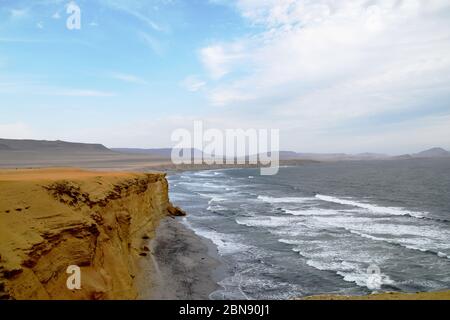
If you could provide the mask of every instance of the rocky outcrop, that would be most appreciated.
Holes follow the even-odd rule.
[[[161,218],[167,215],[180,215],[183,210],[173,207],[169,202],[168,185],[164,174],[144,174],[88,172],[79,170],[48,169],[44,170],[21,170],[0,172],[0,298],[7,299],[133,299],[137,297],[134,280],[136,273],[136,260],[141,255],[145,240],[151,238]],[[79,266],[81,271],[81,290],[68,290],[66,283],[69,276],[66,272],[68,267],[74,265]]]
[[[186,216],[186,212],[180,208],[179,207],[175,207],[171,205],[168,208],[168,212],[170,216],[175,217],[181,217]]]

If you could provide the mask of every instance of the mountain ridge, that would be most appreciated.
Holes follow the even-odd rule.
[[[92,152],[113,152],[102,144],[83,143],[75,142],[69,142],[58,140],[54,141],[48,140],[15,139],[4,139],[0,138],[0,151],[44,151],[55,152],[74,151],[81,152],[79,151]]]
[[[79,153],[122,154],[126,154],[145,155],[167,159],[171,158],[172,151],[178,149],[168,148],[108,148],[102,144],[85,143],[75,142],[68,142],[59,140],[53,141],[49,140],[13,139],[4,139],[0,138],[0,153],[29,152],[64,153],[75,154]],[[305,160],[328,161],[388,160],[403,159],[432,158],[450,158],[450,151],[440,147],[434,147],[417,153],[398,155],[390,155],[379,153],[364,152],[356,154],[338,153],[311,153],[280,150],[280,160]],[[203,156],[210,157],[197,149],[192,148],[188,149],[179,149],[179,153],[189,151],[195,158],[199,158]]]

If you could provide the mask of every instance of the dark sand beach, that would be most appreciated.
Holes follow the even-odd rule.
[[[149,254],[139,261],[140,273],[136,279],[138,290],[140,294],[139,299],[148,300],[170,300],[177,299],[202,300],[209,299],[209,295],[220,287],[216,284],[224,275],[217,249],[212,242],[197,235],[182,224],[178,219],[167,218],[160,223],[155,236],[148,244]]]

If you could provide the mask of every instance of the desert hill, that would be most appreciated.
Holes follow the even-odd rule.
[[[24,140],[4,139],[0,139],[0,151],[33,152],[41,152],[64,153],[76,152],[93,153],[112,153],[112,151],[104,146],[100,144],[96,144],[78,143],[68,142],[57,140],[58,141],[35,140]]]

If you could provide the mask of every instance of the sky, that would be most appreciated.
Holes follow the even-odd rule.
[[[411,153],[438,146],[450,149],[450,0],[100,0],[78,0],[73,2],[81,9],[81,29],[67,29],[69,0],[0,0],[0,138],[59,140],[102,143],[109,147],[130,147],[155,148],[172,146],[171,133],[180,127],[192,130],[194,121],[203,121],[206,128],[222,129],[280,129],[280,149],[302,152],[374,152],[394,154]]]

